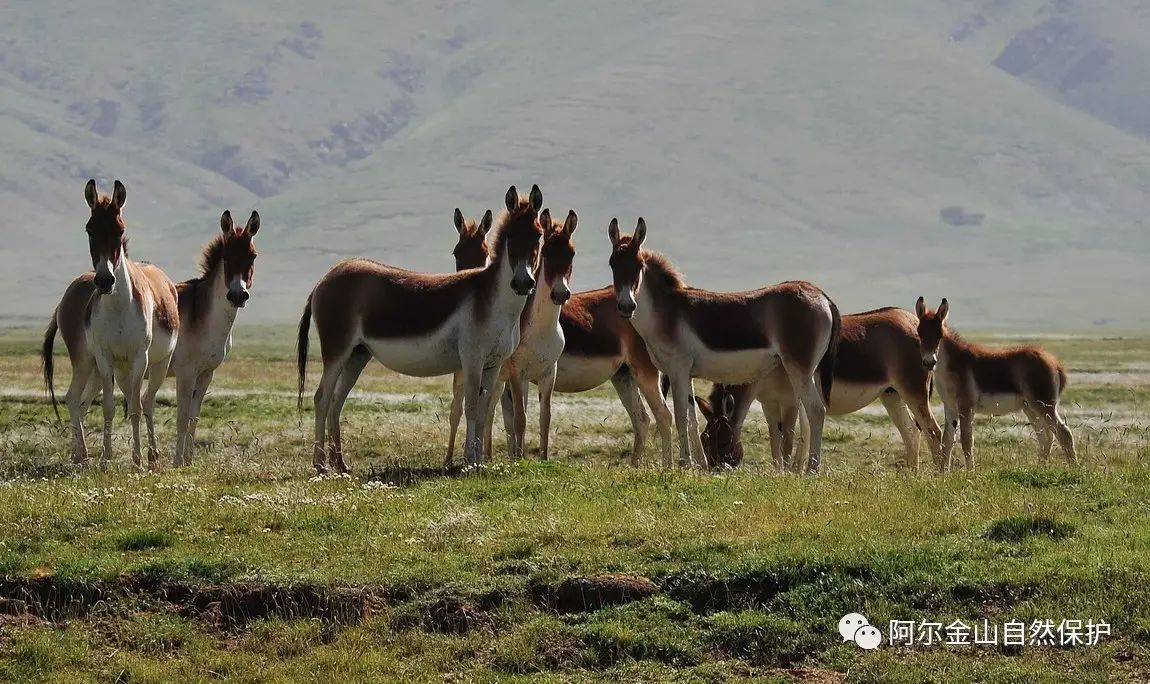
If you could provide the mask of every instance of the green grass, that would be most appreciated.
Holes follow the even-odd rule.
[[[1134,679],[1150,656],[1150,450],[1136,359],[1150,344],[1078,341],[1062,346],[1077,401],[1066,409],[1085,458],[1082,468],[1036,463],[1034,439],[1019,416],[979,419],[976,429],[977,469],[943,475],[897,468],[903,449],[882,414],[868,413],[828,421],[824,476],[806,478],[772,473],[761,416],[752,413],[746,430],[748,462],[740,471],[717,474],[657,468],[656,439],[642,469],[628,467],[629,424],[608,391],[557,397],[553,461],[508,463],[501,457],[467,477],[439,476],[449,385],[445,380],[412,380],[370,369],[348,409],[345,436],[354,476],[314,478],[310,464],[310,413],[296,414],[290,349],[273,338],[228,360],[205,404],[194,465],[141,474],[128,468],[127,428],[118,421],[112,470],[75,473],[68,461],[69,433],[55,423],[37,385],[34,337],[0,337],[0,368],[12,373],[0,406],[0,590],[0,680],[8,681],[311,681],[319,671],[337,679],[561,681],[791,679],[794,668],[830,681],[1092,681]],[[858,610],[879,626],[891,620],[1108,620],[1114,635],[1094,648],[890,648],[864,653],[837,636],[837,618]],[[588,611],[558,612],[546,600],[565,580],[618,572],[650,578],[657,590],[651,597]],[[1075,367],[1106,367],[1118,381],[1075,381]],[[160,439],[170,446],[174,410],[168,402],[158,412]],[[88,420],[90,447],[98,444],[96,412]],[[68,382],[64,359],[57,384]]]

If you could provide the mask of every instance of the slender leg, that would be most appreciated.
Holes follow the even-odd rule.
[[[776,427],[780,434],[780,446],[782,455],[784,472],[804,473],[806,465],[802,458],[802,454],[808,453],[810,441],[810,427],[806,412],[788,396],[781,411],[781,416]],[[796,445],[794,437],[794,426],[797,418],[799,426],[799,440]]]
[[[179,375],[176,379],[177,427],[177,436],[173,463],[177,467],[184,466],[189,450],[188,438],[189,426],[189,419],[195,386],[195,377],[190,375]]]
[[[540,441],[539,456],[540,460],[549,460],[549,435],[551,419],[551,404],[557,372],[557,364],[552,364],[543,375],[539,383],[539,412]],[[636,405],[642,408],[639,404],[636,397]]]
[[[340,424],[342,412],[348,396],[372,357],[370,352],[366,347],[360,346],[354,349],[347,361],[337,383],[328,412],[328,430],[332,448],[328,455],[329,464],[342,474],[348,472],[348,468],[344,459],[342,448],[342,436]]]
[[[787,472],[787,461],[782,442],[782,421],[780,407],[777,401],[760,399],[764,417],[767,423],[772,455],[777,472],[782,473]]]
[[[352,350],[347,350],[338,356],[329,358],[325,354],[323,372],[314,396],[315,408],[315,437],[313,453],[313,464],[319,474],[327,472],[328,466],[326,452],[326,429],[329,412],[332,405],[337,384],[350,355]]]
[[[917,470],[919,466],[919,433],[912,415],[908,407],[899,394],[891,390],[886,390],[879,396],[885,409],[899,433],[905,449],[905,465],[912,470]]]
[[[646,440],[649,433],[650,419],[642,404],[638,387],[632,373],[627,369],[621,369],[610,378],[612,385],[631,422],[633,433],[633,443],[631,453],[631,466],[638,466],[644,454]],[[540,387],[542,394],[542,383]]]
[[[66,402],[69,412],[72,429],[72,461],[77,464],[85,464],[88,458],[84,432],[83,419],[87,409],[86,397],[91,386],[98,386],[96,382],[98,378],[95,372],[94,362],[90,357],[76,363],[73,368],[73,373],[70,386],[66,396]],[[88,402],[91,400],[89,395]]]
[[[812,373],[804,369],[792,367],[786,367],[788,377],[791,381],[796,397],[807,417],[809,423],[811,436],[808,453],[808,465],[807,469],[810,474],[817,474],[820,466],[822,436],[826,413],[826,409],[821,394]]]
[[[489,368],[465,368],[467,389],[465,404],[465,412],[468,424],[466,450],[468,462],[472,464],[478,464],[481,458],[482,438],[485,429],[490,429],[489,408],[493,398],[492,394],[501,368],[497,366]]]
[[[678,433],[680,450],[680,467],[690,467],[696,463],[696,456],[692,452],[693,443],[698,440],[692,440],[690,435],[691,427],[691,421],[690,417],[693,408],[692,387],[690,375],[686,372],[671,377],[672,395],[674,410],[675,425]],[[702,458],[701,452],[698,457]]]
[[[109,363],[106,373],[101,369],[103,413],[104,422],[103,437],[103,448],[101,456],[101,466],[106,468],[111,459],[112,445],[112,432],[116,406],[115,401],[115,387],[113,371]]]
[[[924,392],[921,396],[915,396],[915,393],[899,391],[899,395],[904,400],[913,420],[921,432],[926,435],[934,463],[938,468],[942,461],[942,432],[931,410],[928,398]]]
[[[494,455],[492,446],[495,414],[497,407],[502,407],[503,397],[508,396],[511,390],[509,382],[499,373],[495,378],[490,399],[486,404],[485,412],[479,415],[483,416],[482,427],[483,446],[481,458],[493,459]],[[504,414],[507,446],[507,458],[512,461],[515,457],[513,415],[511,426],[506,425],[507,413]],[[501,399],[498,403],[494,400],[497,396]]]
[[[1035,432],[1038,443],[1038,462],[1044,464],[1048,461],[1054,439],[1054,435],[1047,418],[1040,413],[1028,400],[1023,405],[1023,411]]]
[[[513,393],[513,382],[506,382],[500,397],[500,406],[507,443],[509,457],[514,458],[513,454],[515,450],[515,401]],[[489,433],[486,438],[485,449],[487,457],[491,459],[491,445],[492,437]],[[492,431],[494,422],[492,419]]]
[[[974,414],[973,409],[966,409],[960,413],[960,433],[965,462],[965,467],[967,471],[973,470],[974,465],[973,442],[973,424]]]
[[[136,359],[131,368],[125,384],[120,387],[126,396],[128,416],[131,424],[133,439],[132,454],[133,462],[137,467],[141,467],[141,458],[142,454],[140,432],[140,423],[142,408],[143,381],[148,369],[149,355],[145,352]]]
[[[148,456],[149,468],[153,469],[158,466],[159,454],[155,436],[154,418],[155,406],[155,397],[167,376],[168,364],[166,360],[163,364],[153,364],[148,370],[148,384],[142,400],[142,410],[146,425],[148,440]]]
[[[457,372],[453,375],[452,384],[452,400],[450,408],[448,440],[444,463],[445,469],[453,466],[455,443],[459,423],[463,413],[463,406],[465,390],[462,373]]]
[[[214,370],[207,370],[200,374],[196,379],[192,394],[187,417],[188,425],[186,433],[185,462],[190,464],[194,455],[196,433],[204,399],[214,375]]]
[[[1064,419],[1058,410],[1057,405],[1051,407],[1050,412],[1050,419],[1054,433],[1068,463],[1072,465],[1077,465],[1077,461],[1073,435],[1069,429]]]
[[[941,473],[951,470],[952,465],[952,455],[956,434],[959,424],[959,413],[957,407],[949,405],[944,405],[944,424],[940,457],[937,464]]]
[[[526,432],[526,406],[529,383],[524,373],[518,373],[509,379],[508,383],[512,390],[514,416],[513,427],[514,432],[512,442],[514,450],[513,458],[517,460],[524,458],[526,454],[525,436]]]

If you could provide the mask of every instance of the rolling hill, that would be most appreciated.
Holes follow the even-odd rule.
[[[549,207],[580,212],[575,285],[586,289],[607,283],[605,225],[616,215],[627,228],[642,214],[650,227],[649,245],[672,256],[695,285],[734,290],[794,277],[817,281],[848,311],[948,296],[958,325],[1008,331],[1084,332],[1142,330],[1150,325],[1146,188],[1150,186],[1150,126],[1144,40],[1150,13],[1128,0],[1102,5],[1063,0],[898,0],[885,3],[739,2],[708,9],[691,2],[442,2],[226,3],[217,0],[124,10],[123,3],[96,0],[86,3],[9,3],[0,9],[0,194],[6,209],[0,265],[6,275],[0,310],[5,320],[45,319],[69,279],[85,268],[83,181],[124,179],[133,255],[159,263],[174,277],[190,277],[196,249],[211,236],[223,207],[241,215],[256,206],[263,216],[256,288],[245,321],[291,322],[316,278],[343,256],[364,255],[415,269],[450,270],[453,208],[471,215],[499,206],[507,185],[540,183]]]

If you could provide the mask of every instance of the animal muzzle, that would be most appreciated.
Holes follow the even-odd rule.
[[[98,270],[94,278],[94,283],[99,294],[102,295],[109,295],[114,292],[116,284],[116,276],[110,272]]]
[[[511,286],[514,292],[520,296],[528,296],[534,291],[536,283],[534,278],[529,275],[525,276],[516,275],[511,281]]]
[[[567,288],[565,287],[561,289],[556,289],[552,291],[551,296],[552,302],[557,305],[561,306],[570,300],[572,292]]]
[[[234,307],[239,308],[245,307],[247,302],[250,298],[250,293],[246,290],[234,291],[230,289],[227,295],[227,299]]]

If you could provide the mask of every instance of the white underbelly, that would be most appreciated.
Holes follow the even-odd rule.
[[[375,339],[365,339],[364,343],[379,362],[395,372],[405,375],[419,377],[428,377],[450,374],[460,370],[462,366],[459,354],[458,344],[452,334],[445,332],[421,337]]]
[[[745,384],[764,376],[776,368],[779,362],[778,357],[775,353],[764,349],[754,349],[735,351],[721,351],[705,350],[697,356],[692,376],[724,384]]]
[[[886,389],[885,385],[864,384],[845,382],[835,380],[832,385],[829,413],[833,415],[844,415],[860,410],[873,402]]]
[[[1021,410],[1023,405],[1023,398],[1015,394],[981,394],[978,399],[975,410],[979,413],[994,415],[1003,415]]]
[[[567,393],[573,393],[591,390],[610,380],[618,370],[623,361],[619,357],[611,356],[579,356],[568,354],[562,354],[559,359],[557,377],[555,389],[560,392]]]

